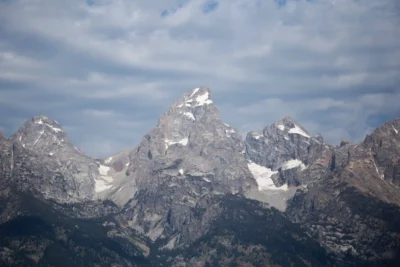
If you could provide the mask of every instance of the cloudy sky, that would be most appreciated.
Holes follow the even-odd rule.
[[[30,117],[43,114],[60,122],[76,145],[92,156],[104,156],[128,147],[135,147],[146,132],[157,124],[158,118],[174,100],[190,89],[204,85],[210,87],[223,120],[245,133],[250,130],[257,130],[287,115],[291,115],[313,134],[322,133],[327,141],[334,143],[346,138],[354,142],[362,140],[367,133],[384,122],[400,116],[400,0],[148,0],[144,1],[122,0],[0,0],[0,130],[9,135]]]

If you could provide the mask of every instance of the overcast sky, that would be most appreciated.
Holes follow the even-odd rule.
[[[220,110],[223,120],[245,133],[250,130],[258,130],[289,114],[313,134],[321,133],[328,142],[336,143],[345,138],[357,143],[369,132],[384,122],[400,116],[400,1],[396,0],[188,0],[124,0],[0,0],[0,130],[9,135],[32,116],[42,114],[59,121],[76,145],[92,156],[104,156],[138,144],[144,134],[156,125],[160,115],[166,111],[172,102],[190,89],[204,85],[212,89],[214,101]]]

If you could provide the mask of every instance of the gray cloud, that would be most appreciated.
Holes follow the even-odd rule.
[[[10,135],[29,117],[39,114],[45,114],[61,122],[74,142],[90,155],[103,156],[136,145],[144,134],[156,124],[159,117],[175,99],[189,89],[203,85],[210,86],[224,120],[240,129],[244,133],[249,130],[257,130],[286,115],[291,115],[313,133],[322,133],[328,141],[336,143],[345,138],[358,142],[370,131],[385,121],[399,116],[400,52],[400,3],[395,0],[372,1],[338,0],[286,1],[286,5],[279,7],[275,1],[243,0],[221,0],[205,13],[206,0],[190,0],[114,1],[16,0],[0,2],[0,108],[0,129]]]

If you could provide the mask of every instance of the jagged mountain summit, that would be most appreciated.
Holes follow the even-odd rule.
[[[111,178],[105,175],[106,166],[101,165],[98,161],[86,155],[71,143],[67,135],[61,126],[56,121],[52,120],[45,116],[36,116],[26,122],[10,139],[12,143],[12,167],[16,173],[14,175],[18,181],[19,185],[26,190],[35,191],[35,194],[40,194],[45,198],[63,202],[78,202],[86,200],[93,200],[100,197],[100,192],[109,186]]]
[[[14,266],[39,265],[58,265],[57,258],[63,258],[71,266],[87,266],[90,262],[100,265],[139,266],[300,266],[395,266],[399,262],[400,182],[400,120],[388,122],[368,136],[361,144],[355,145],[344,142],[338,147],[325,143],[321,135],[313,136],[289,115],[261,130],[249,132],[244,141],[236,128],[222,122],[209,88],[201,87],[189,91],[175,101],[160,118],[157,125],[145,135],[138,145],[102,159],[94,159],[86,155],[72,144],[62,127],[55,121],[43,116],[32,117],[9,140],[0,134],[0,234],[0,265]],[[29,230],[20,232],[19,226]]]

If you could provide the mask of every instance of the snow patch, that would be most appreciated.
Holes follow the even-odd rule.
[[[258,188],[260,191],[267,190],[284,190],[284,191],[288,190],[287,184],[284,185],[280,187],[276,187],[272,179],[271,180],[272,175],[273,175],[279,172],[276,171],[272,171],[271,169],[264,167],[252,162],[251,161],[248,165],[250,171],[256,180],[257,184],[258,184]]]
[[[108,158],[104,161],[106,164],[110,164],[113,158],[114,157],[110,157]]]
[[[304,136],[308,138],[310,138],[310,136],[300,128],[296,125],[295,126],[295,127],[290,129],[289,132],[290,133],[294,134],[298,134]]]
[[[222,123],[227,127],[230,127],[230,125],[226,123]]]
[[[279,130],[284,131],[285,130],[285,126],[281,124],[278,124],[277,127]]]
[[[63,130],[59,128],[55,127],[54,127],[51,125],[46,123],[43,125],[45,125],[50,128],[55,132],[58,133],[59,132],[63,132]]]
[[[191,97],[196,94],[199,90],[201,88],[195,88],[191,95],[188,97]]]
[[[124,165],[127,167],[131,164],[129,162]]]
[[[199,106],[201,106],[211,104],[213,103],[213,101],[209,99],[209,94],[210,93],[206,92],[204,94],[197,97],[196,99],[197,103],[196,107]]]
[[[43,123],[42,119],[39,119],[41,120],[34,122],[37,124],[38,124],[42,125]]]
[[[47,155],[52,156],[55,154],[52,152],[51,152]]]
[[[210,183],[212,181],[210,179],[203,177],[202,179],[207,182]]]
[[[233,134],[236,132],[234,129],[227,129],[229,130],[225,130],[226,136],[226,137],[230,138],[232,135]]]
[[[106,166],[100,164],[100,165],[98,168],[100,175],[100,177],[96,179],[95,180],[95,192],[101,192],[108,189],[112,187],[113,178],[107,175],[110,168]]]
[[[175,248],[175,243],[178,237],[179,236],[176,236],[172,238],[166,245],[161,248],[162,249],[166,249],[171,250]]]
[[[286,162],[281,166],[282,170],[285,170],[295,168],[300,166],[303,171],[306,167],[302,162],[303,161],[301,161],[297,159],[292,159],[294,160],[290,160]]]
[[[258,140],[259,139],[263,137],[263,134],[261,134],[257,132],[251,132],[251,136],[256,139]]]
[[[182,175],[184,175],[184,170],[183,169],[179,169],[179,173]]]
[[[102,165],[99,166],[99,171],[100,175],[107,176],[108,172],[110,168],[106,166]]]
[[[377,173],[379,177],[383,180],[384,180],[384,174],[381,175],[377,166],[374,160],[373,163],[375,167]]]
[[[174,144],[180,144],[184,146],[186,146],[188,143],[188,138],[184,138],[179,141],[173,141],[166,139],[165,140],[165,145],[166,149],[170,148],[168,147]]]
[[[392,125],[392,127],[396,134],[398,134],[399,131]]]
[[[106,181],[100,179],[96,179],[95,182],[95,191],[97,192],[101,192],[110,188],[111,188],[112,185],[107,185]]]
[[[194,113],[189,112],[185,112],[182,114],[189,118],[193,120],[195,120],[195,118],[193,114]]]

